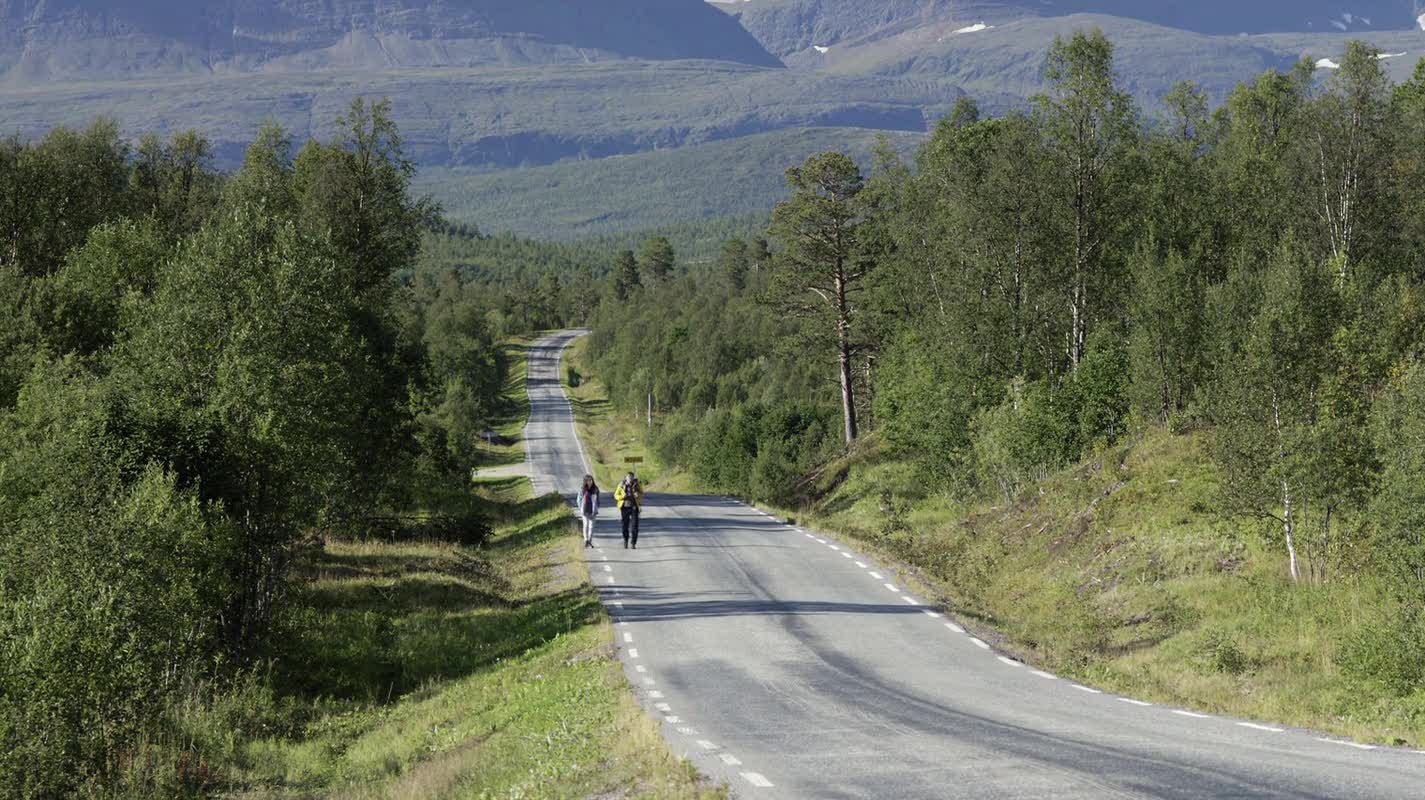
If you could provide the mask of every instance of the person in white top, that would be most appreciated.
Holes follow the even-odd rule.
[[[585,547],[592,547],[594,527],[599,509],[599,489],[592,475],[585,474],[578,499],[578,510],[583,523],[583,531]]]

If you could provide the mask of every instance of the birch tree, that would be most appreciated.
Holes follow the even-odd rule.
[[[1386,178],[1383,168],[1389,156],[1391,85],[1379,61],[1380,51],[1364,42],[1351,41],[1340,65],[1328,81],[1328,91],[1314,101],[1311,144],[1316,187],[1318,215],[1325,230],[1326,241],[1341,277],[1347,275],[1371,233],[1379,225]]]
[[[1067,357],[1076,368],[1084,356],[1093,312],[1106,304],[1105,296],[1114,282],[1108,271],[1109,250],[1117,228],[1125,223],[1127,188],[1122,171],[1136,134],[1135,113],[1130,97],[1117,87],[1113,72],[1113,46],[1099,29],[1076,33],[1068,40],[1057,38],[1048,55],[1044,74],[1049,84],[1048,92],[1035,98],[1036,114],[1057,165],[1059,196],[1071,220],[1072,233],[1067,294],[1069,321]]]

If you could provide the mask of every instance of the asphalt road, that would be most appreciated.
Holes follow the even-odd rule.
[[[593,577],[616,623],[616,640],[630,679],[676,751],[744,798],[1084,798],[1293,798],[1303,800],[1425,798],[1425,754],[1390,748],[1369,749],[1267,722],[1208,716],[1099,692],[1002,657],[894,583],[892,573],[833,539],[785,525],[746,505],[718,496],[650,495],[638,550],[624,550],[611,500],[605,496],[596,549],[588,550]],[[530,358],[528,454],[537,490],[573,494],[587,467],[559,379],[559,353],[578,333],[561,333],[533,345]]]

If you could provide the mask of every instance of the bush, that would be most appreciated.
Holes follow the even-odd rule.
[[[1396,697],[1404,697],[1425,688],[1425,608],[1416,602],[1410,603],[1395,617],[1378,623],[1359,627],[1342,650],[1339,661],[1343,670],[1357,679],[1381,686]]]
[[[1018,380],[1011,385],[1003,402],[976,415],[971,427],[971,440],[977,471],[983,484],[995,487],[1009,503],[1029,483],[1039,479],[1077,454],[1075,430],[1070,404],[1059,398],[1049,386],[1041,382],[1028,383]]]

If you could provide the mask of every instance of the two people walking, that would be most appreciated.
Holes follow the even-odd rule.
[[[629,472],[614,490],[614,498],[621,515],[624,548],[637,548],[643,489],[634,473]],[[599,510],[599,489],[593,477],[586,474],[583,479],[577,505],[582,520],[585,547],[592,547],[594,527]]]

